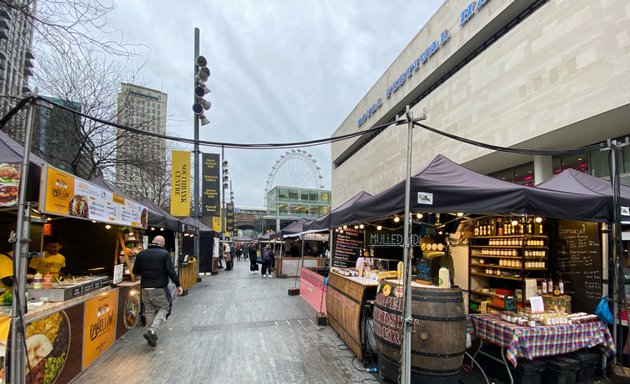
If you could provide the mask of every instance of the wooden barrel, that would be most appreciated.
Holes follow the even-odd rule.
[[[462,292],[459,288],[440,288],[420,285],[413,283],[412,288],[412,314],[411,373],[412,382],[423,383],[456,383],[464,356],[466,340],[466,317]],[[404,298],[400,294],[403,286],[396,280],[386,280],[382,285],[375,302],[373,330],[376,337],[380,371],[382,376],[396,382],[401,359],[402,321]]]

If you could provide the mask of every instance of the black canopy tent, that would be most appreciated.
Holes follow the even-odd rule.
[[[149,209],[148,222],[148,226],[154,226],[168,229],[174,232],[180,231],[182,222],[181,220],[173,216],[162,208],[157,205],[151,201],[147,199],[140,202],[144,205]]]
[[[548,190],[567,192],[572,192],[586,195],[597,196],[603,196],[612,199],[613,195],[613,190],[611,182],[573,169],[568,169],[537,185],[536,187]],[[620,189],[619,204],[626,207],[630,207],[630,186],[620,185]],[[621,212],[624,220],[630,219],[630,214]]]
[[[313,220],[309,221],[303,225],[303,232],[311,232],[327,230],[335,226],[330,224],[333,222],[333,217],[337,216],[337,212],[342,211],[345,209],[350,208],[359,201],[365,200],[373,195],[365,191],[361,191],[349,199],[338,207],[326,214]]]
[[[612,203],[609,197],[549,190],[524,186],[503,181],[475,172],[453,162],[442,155],[437,155],[427,167],[411,178],[411,195],[410,210],[414,212],[448,213],[465,212],[480,214],[528,214],[567,219],[604,222],[612,219]],[[331,218],[330,227],[337,227],[342,225],[383,219],[404,211],[405,182],[402,181],[380,193],[343,209],[338,210],[336,215]]]
[[[290,224],[272,236],[272,238],[276,238],[297,237],[304,231],[304,225],[309,221],[305,218],[301,218],[296,221]]]
[[[200,252],[198,256],[199,260],[199,272],[212,272],[212,261],[214,254],[214,242],[219,240],[215,238],[216,232],[211,228],[199,222],[199,234],[200,238],[199,242]],[[184,237],[183,246],[183,254],[194,255],[194,244],[193,237]],[[195,220],[191,217],[186,217],[181,220],[185,225],[195,227]]]

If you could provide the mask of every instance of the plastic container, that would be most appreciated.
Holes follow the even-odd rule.
[[[519,359],[516,369],[511,369],[515,384],[542,384],[542,375],[546,367],[545,363],[541,361],[535,360],[530,361],[522,359]]]
[[[33,278],[32,283],[34,289],[41,289],[43,288],[42,281],[42,276],[39,272],[35,274]]]
[[[542,381],[546,384],[571,384],[576,383],[577,377],[577,367],[580,364],[573,360],[572,362],[568,362],[563,359],[558,357],[554,357],[546,361],[546,368],[542,376]]]
[[[52,275],[48,274],[47,274],[43,277],[42,284],[44,289],[48,289],[52,288]]]

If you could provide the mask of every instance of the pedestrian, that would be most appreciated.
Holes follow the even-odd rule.
[[[264,277],[272,277],[271,272],[271,265],[274,260],[274,255],[270,245],[268,244],[267,244],[262,254],[262,261],[261,276]]]
[[[250,264],[250,272],[251,274],[255,274],[258,269],[257,258],[257,247],[255,243],[251,243],[248,249],[248,253]]]
[[[236,246],[236,255],[237,261],[241,262],[241,258],[243,255],[243,251],[240,243],[237,243]]]
[[[140,284],[146,322],[146,330],[143,335],[151,347],[155,347],[158,339],[157,333],[159,329],[166,320],[170,314],[172,305],[173,298],[168,286],[170,280],[175,284],[177,296],[181,296],[183,292],[177,273],[175,271],[172,260],[168,252],[164,247],[165,241],[164,237],[159,235],[154,237],[152,243],[144,250],[139,253],[136,257],[133,268],[133,274],[141,276]]]
[[[223,257],[226,263],[226,268],[225,266],[226,271],[227,271],[232,269],[232,258],[231,249],[230,245],[226,242],[224,242],[223,245]]]

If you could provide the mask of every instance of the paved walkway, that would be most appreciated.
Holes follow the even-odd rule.
[[[301,296],[288,296],[288,290],[296,285],[296,279],[262,278],[259,273],[253,275],[249,273],[249,262],[236,261],[233,271],[221,270],[218,275],[205,277],[189,290],[188,295],[178,298],[174,305],[173,313],[160,331],[157,348],[150,348],[142,336],[144,329],[139,327],[130,331],[120,339],[92,365],[74,380],[72,384],[87,383],[122,383],[126,384],[145,383],[314,383],[361,383],[378,382],[375,375],[365,373],[362,365],[347,348],[332,328],[316,326],[315,311]]]

